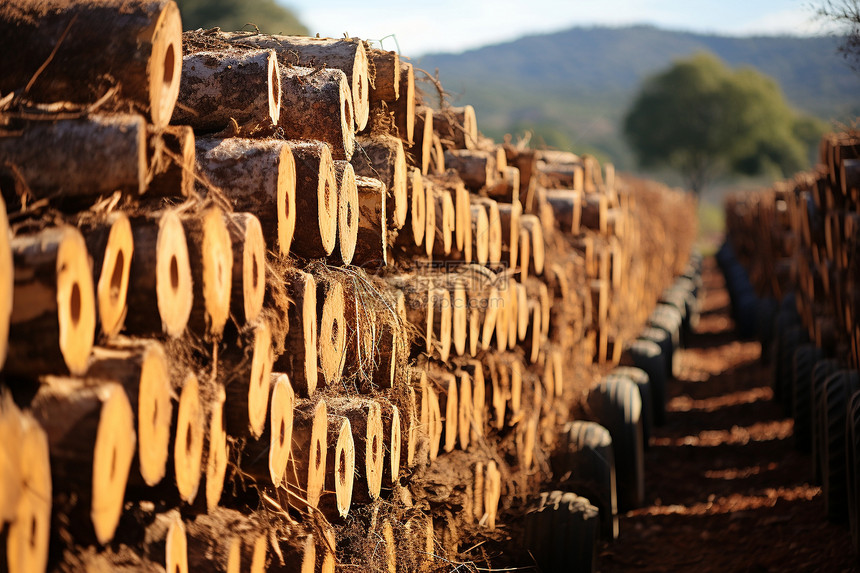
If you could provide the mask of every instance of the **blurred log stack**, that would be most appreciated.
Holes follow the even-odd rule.
[[[167,570],[333,571],[336,563],[372,570],[423,570],[473,556],[460,553],[524,510],[524,502],[546,479],[555,436],[602,373],[611,368],[690,254],[694,204],[677,192],[622,178],[594,158],[495,143],[480,134],[472,107],[431,106],[415,85],[413,64],[356,38],[328,39],[203,31],[181,33],[180,15],[172,0],[13,1],[0,8],[0,212],[0,493],[3,566],[10,571]]]

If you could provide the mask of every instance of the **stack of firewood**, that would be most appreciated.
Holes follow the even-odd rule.
[[[356,38],[328,39],[203,31],[181,33],[180,16],[172,0],[100,0],[77,4],[16,0],[0,9],[0,184],[6,208],[0,212],[0,370],[0,527],[9,571],[115,569],[332,571],[338,561],[376,570],[427,569],[462,558],[459,552],[517,511],[547,477],[546,460],[561,426],[602,371],[613,365],[690,252],[691,233],[675,232],[670,219],[693,216],[693,204],[675,192],[621,181],[592,157],[496,144],[481,135],[471,106],[430,108],[415,86],[413,65]]]

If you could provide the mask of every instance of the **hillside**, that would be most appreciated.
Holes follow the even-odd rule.
[[[552,34],[525,37],[518,40],[455,54],[429,54],[417,59],[416,66],[432,73],[438,68],[442,85],[455,96],[453,100],[472,104],[477,110],[481,129],[494,137],[531,128],[549,145],[603,151],[623,167],[631,167],[632,160],[619,135],[619,123],[642,80],[665,67],[673,60],[704,50],[712,52],[733,66],[750,65],[773,77],[781,84],[789,102],[798,109],[827,120],[843,121],[860,114],[860,73],[851,70],[835,51],[837,39],[825,37],[730,37],[661,30],[649,25],[621,28],[575,28]]]

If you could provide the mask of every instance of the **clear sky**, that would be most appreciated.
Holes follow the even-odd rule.
[[[294,10],[313,35],[340,37],[346,34],[370,40],[382,40],[382,48],[400,51],[404,56],[417,57],[429,52],[457,52],[489,44],[504,42],[529,34],[552,32],[575,26],[600,25],[618,26],[645,23],[671,29],[734,35],[779,34],[809,35],[823,32],[822,22],[816,21],[814,6],[823,0],[435,0],[428,2],[387,2],[380,0],[278,0]]]

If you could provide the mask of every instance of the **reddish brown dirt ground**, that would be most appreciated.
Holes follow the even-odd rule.
[[[654,431],[646,458],[646,506],[622,516],[620,539],[601,548],[600,571],[634,571],[757,572],[796,571],[834,572],[858,570],[847,527],[826,522],[822,490],[811,483],[811,458],[793,449],[792,420],[785,417],[782,406],[772,399],[770,368],[759,363],[760,343],[735,339],[723,280],[713,260],[705,261],[705,292],[700,325],[676,364],[676,379],[668,385],[667,425]]]

